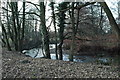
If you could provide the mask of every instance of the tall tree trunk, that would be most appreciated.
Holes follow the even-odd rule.
[[[59,42],[60,42],[58,46],[59,50],[58,49],[59,53],[59,60],[63,60],[63,55],[62,48],[64,37],[63,32],[64,34],[64,20],[65,16],[64,15],[65,13],[64,12],[60,12],[60,17],[59,15],[60,19],[60,21],[59,28],[60,26],[59,33]]]
[[[105,2],[99,2],[101,6],[101,8],[102,6],[109,20],[111,26],[115,32],[118,38],[119,44],[118,42],[118,47],[120,47],[120,29],[115,20],[109,8]],[[120,52],[118,52],[118,55],[120,55]]]
[[[17,29],[18,35],[17,33],[18,41],[17,45],[18,43],[18,51],[21,51],[21,45],[20,41],[21,43],[20,37],[21,29],[19,21],[19,17],[18,6],[18,2],[16,2],[15,7],[15,14],[16,18],[15,16],[16,20]],[[23,3],[23,5],[24,5],[24,4]]]
[[[43,34],[44,46],[46,57],[46,58],[50,58],[48,59],[52,58],[50,56],[49,43],[49,37],[48,32],[46,27],[45,14],[45,9],[44,2],[40,2],[40,18],[41,22],[42,30],[41,30]]]
[[[15,16],[16,18],[15,13],[15,3],[17,2],[11,2],[11,6],[12,14],[13,28],[14,32],[14,42],[15,50],[18,51],[18,35],[17,37],[18,34],[16,25]]]
[[[60,60],[63,60],[63,55],[62,48],[64,37],[64,30],[65,24],[64,26],[65,21],[66,17],[65,19],[66,14],[64,13],[67,11],[60,11],[62,10],[67,9],[67,4],[68,6],[69,2],[62,2],[61,4],[60,2],[58,9],[60,12],[59,12],[58,16],[59,26],[58,24],[59,28],[59,46],[58,44],[59,57]]]
[[[80,9],[77,9],[77,20],[75,30],[75,36],[76,36],[79,24],[79,20],[80,14],[79,16],[80,12]],[[77,6],[79,6],[79,2],[78,1]]]
[[[57,48],[57,35],[56,24],[55,19],[56,21],[55,17],[54,8],[54,2],[51,2],[52,15],[53,21],[55,32],[55,40],[56,44],[55,42],[55,47],[56,59],[58,59]]]
[[[109,8],[105,2],[99,2],[101,6],[104,10],[109,20],[111,26],[115,32],[119,39],[120,39],[120,29],[115,20]]]
[[[60,43],[58,47],[59,47],[59,60],[63,60],[63,54],[62,50],[63,40],[64,38],[63,37],[64,27],[61,26],[59,32],[59,39]]]
[[[74,2],[72,2],[72,10],[71,15],[72,13],[71,17],[72,25],[72,37],[71,35],[72,38],[70,50],[71,51],[69,56],[69,60],[72,61],[73,61],[73,56],[75,48],[75,29],[74,20],[75,22],[74,13]]]
[[[12,50],[9,43],[9,38],[8,38],[6,30],[3,24],[1,23],[3,33],[5,34],[6,44],[7,44],[7,48],[9,51],[13,51]]]
[[[22,30],[22,35],[19,46],[20,46],[20,51],[22,51],[23,45],[24,35],[25,23],[25,0],[23,0],[23,17]]]
[[[8,15],[8,11],[6,13],[7,17],[6,15],[7,19],[7,25],[8,37],[10,37],[10,39],[11,39],[13,44],[14,44],[14,40],[13,35],[15,34],[11,31],[12,29],[11,25],[10,27],[10,22],[9,17],[11,16]],[[8,5],[10,5],[8,1],[7,3],[7,9],[8,9]]]

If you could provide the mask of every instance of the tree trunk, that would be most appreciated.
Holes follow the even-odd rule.
[[[44,2],[40,2],[40,18],[41,22],[42,30],[41,30],[43,34],[44,48],[45,50],[46,58],[50,58],[48,59],[52,58],[50,56],[49,43],[49,37],[48,32],[46,27],[45,14],[45,9]]]
[[[59,11],[58,17],[59,25],[58,23],[59,29],[59,47],[58,45],[59,51],[58,49],[59,53],[59,59],[62,60],[63,60],[63,55],[62,48],[64,37],[64,30],[65,24],[64,26],[65,21],[66,17],[65,19],[66,15],[65,12],[67,11],[60,11],[62,10],[67,9],[67,4],[68,6],[69,2],[62,2],[61,4],[60,2],[58,9],[60,12]]]
[[[18,2],[16,2],[15,6],[16,4],[15,9],[15,14],[16,18],[15,16],[16,20],[16,22],[17,30],[18,34],[17,35],[18,39],[17,43],[18,41],[17,45],[18,43],[18,51],[21,51],[21,42],[20,37],[21,29],[19,21],[19,17],[18,6]],[[23,3],[23,5],[24,5],[24,4]],[[24,8],[24,7],[23,6],[23,8]]]
[[[7,19],[7,25],[8,37],[10,37],[10,40],[11,38],[13,45],[14,43],[14,38],[13,37],[14,33],[12,31],[12,27],[10,26],[10,22],[9,18],[8,11],[6,13],[7,17],[6,15]],[[8,1],[7,3],[7,8],[8,10],[8,5],[10,5]]]
[[[18,34],[16,25],[15,16],[16,18],[15,13],[15,3],[17,2],[11,2],[11,6],[12,14],[13,28],[14,32],[14,42],[15,50],[18,51],[18,35],[17,37]]]
[[[105,2],[99,2],[101,6],[104,10],[109,20],[111,26],[116,34],[118,38],[118,47],[120,47],[120,29],[115,20],[109,8]],[[118,52],[118,55],[120,55],[120,52]]]
[[[101,6],[104,10],[109,20],[111,26],[115,32],[118,37],[119,40],[120,38],[120,29],[115,20],[109,8],[105,2],[99,2]]]
[[[61,27],[59,33],[59,37],[60,41],[59,39],[60,43],[58,47],[59,47],[59,60],[63,60],[63,55],[62,51],[63,39],[63,35],[64,27]]]
[[[19,44],[20,48],[19,50],[22,51],[23,45],[24,35],[25,23],[25,1],[23,1],[23,17],[22,30],[22,36],[19,43],[21,44]],[[20,35],[19,34],[19,36],[20,36]]]
[[[58,59],[57,48],[57,35],[56,24],[55,19],[56,21],[55,17],[54,8],[54,2],[51,2],[52,15],[53,21],[55,32],[55,39],[56,43],[55,41],[55,47],[56,59]]]
[[[73,61],[73,56],[75,48],[75,27],[74,22],[75,24],[74,20],[75,22],[74,13],[74,3],[72,1],[72,14],[71,12],[72,16],[71,14],[72,27],[72,33],[73,31],[71,38],[72,36],[71,46],[70,51],[71,51],[69,56],[69,60],[72,61]]]
[[[60,12],[60,16],[63,16],[61,17],[60,18],[60,23],[59,27],[60,25],[59,34],[59,43],[60,41],[58,48],[59,46],[59,60],[63,60],[63,55],[62,48],[64,37],[63,35],[64,31],[64,20],[63,22],[65,15],[64,17],[64,12]]]
[[[7,35],[7,33],[3,24],[1,23],[3,33],[5,34],[6,44],[7,44],[7,48],[9,51],[13,51],[12,50],[9,43],[9,39]]]

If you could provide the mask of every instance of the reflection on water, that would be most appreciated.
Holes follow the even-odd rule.
[[[84,62],[85,63],[85,62],[93,62],[96,61],[96,60],[103,61],[103,62],[108,62],[109,61],[109,58],[108,57],[94,57],[94,56],[73,56],[74,57],[74,60],[73,61],[75,61],[75,62]],[[25,53],[26,55],[28,55],[34,58],[35,57],[35,58],[41,58],[41,57],[44,57],[44,53],[46,52],[40,48],[37,49],[35,48],[35,49],[31,49],[31,50],[23,50],[23,53]],[[50,47],[50,52],[52,53],[50,55],[51,55],[51,59],[54,59],[55,60],[56,59],[56,54],[55,54],[55,51],[54,51],[55,49],[54,48],[55,46],[54,45],[53,46],[52,45],[50,45],[51,47]],[[69,61],[69,55],[68,54],[66,54],[63,52],[63,59],[64,61]],[[59,57],[59,55],[58,56]],[[35,56],[36,56],[36,57]]]

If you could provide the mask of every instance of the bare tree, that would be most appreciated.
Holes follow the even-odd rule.
[[[120,29],[115,20],[112,13],[111,12],[109,8],[106,3],[107,2],[99,2],[101,6],[104,10],[109,20],[111,26],[115,32],[118,37],[119,40],[120,38]]]
[[[54,9],[54,4],[56,3],[52,2],[51,3],[52,15],[53,22],[54,26],[55,34],[55,47],[56,59],[58,59],[57,48],[57,32],[56,25],[56,21]]]
[[[50,56],[49,43],[49,36],[46,25],[45,16],[45,7],[44,2],[40,2],[40,18],[41,22],[42,30],[41,30],[43,34],[43,41],[45,42],[43,42],[46,56],[46,58],[50,58],[48,59],[52,58]]]
[[[75,23],[74,10],[74,2],[72,2],[72,7],[71,16],[72,28],[72,34],[71,39],[72,37],[71,45],[71,49],[70,47],[71,51],[69,56],[69,60],[72,61],[73,61],[73,56],[75,48],[75,24],[73,23]]]

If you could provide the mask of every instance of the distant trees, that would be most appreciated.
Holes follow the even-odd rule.
[[[34,8],[31,9],[30,8],[26,15],[26,19],[25,23],[26,21],[25,26],[26,26],[24,30],[25,30],[24,35],[24,41],[23,46],[24,44],[23,49],[28,49],[37,48],[41,46],[42,42],[42,38],[41,29],[37,26],[41,26],[39,25],[40,23],[40,17],[37,16],[33,14],[29,14],[34,12],[37,13],[39,12]]]

